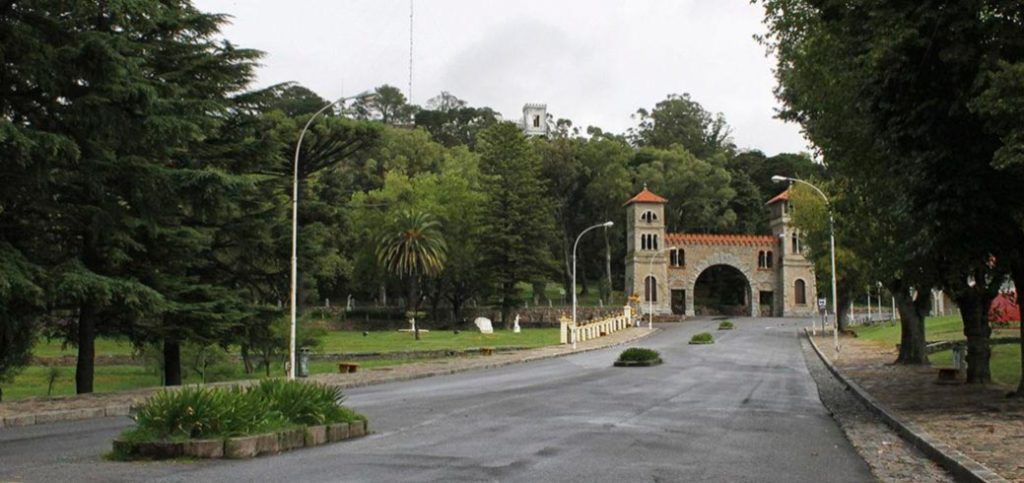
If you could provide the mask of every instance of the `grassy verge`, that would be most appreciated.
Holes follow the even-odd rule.
[[[1020,380],[1021,364],[1021,353],[1019,344],[1001,344],[992,346],[992,357],[990,361],[990,368],[993,379],[997,383],[1013,387],[1017,386]],[[942,351],[929,355],[929,361],[936,367],[952,367],[952,351]]]
[[[94,388],[96,393],[105,393],[161,386],[162,378],[151,369],[138,365],[101,365],[96,367]],[[12,382],[3,384],[4,401],[14,401],[34,397],[46,397],[49,383],[50,367],[32,366],[19,373]],[[75,395],[74,366],[56,366],[58,376],[53,385],[52,396],[68,396]],[[252,374],[245,374],[241,367],[233,365],[217,371],[213,378],[208,376],[207,382],[260,379],[265,377],[265,371],[259,370]],[[380,367],[387,367],[422,361],[423,359],[403,359],[362,360],[359,367],[364,370]],[[310,365],[311,374],[330,373],[337,372],[337,363],[330,361],[312,361]],[[197,376],[188,372],[183,379],[187,385],[202,382]],[[271,376],[281,376],[284,372],[281,364],[273,364],[271,372]]]
[[[416,341],[411,333],[391,331],[385,332],[368,332],[365,337],[361,332],[339,331],[330,332],[322,339],[323,344],[319,351],[327,353],[350,352],[398,352],[428,350],[460,350],[483,347],[522,347],[533,348],[559,344],[559,328],[540,328],[538,329],[527,329],[518,334],[504,330],[497,330],[492,334],[482,334],[475,331],[460,331],[457,335],[452,331],[441,331],[421,332],[421,340]]]
[[[959,316],[944,316],[942,317],[928,317],[925,322],[926,341],[931,342],[949,340],[961,340],[965,338],[963,332],[963,325]],[[853,327],[859,338],[891,344],[896,344],[900,342],[900,326],[897,322],[892,324],[883,324],[861,327]],[[1007,329],[993,329],[992,337],[1012,337],[1019,335],[1019,329],[1015,328]]]

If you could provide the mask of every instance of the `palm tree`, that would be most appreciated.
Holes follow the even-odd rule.
[[[421,277],[433,277],[439,275],[445,264],[447,247],[440,230],[440,223],[430,214],[414,210],[405,210],[400,213],[390,229],[382,237],[376,251],[378,262],[389,272],[405,280],[408,284],[407,311],[414,320],[419,304],[418,286]],[[418,326],[414,324],[416,341],[420,339]]]

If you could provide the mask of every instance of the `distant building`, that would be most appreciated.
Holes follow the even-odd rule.
[[[519,126],[527,136],[547,136],[551,130],[548,120],[547,108],[546,104],[528,103],[523,106],[523,115],[522,119],[518,124]]]
[[[817,313],[817,293],[813,264],[804,256],[800,232],[790,225],[789,191],[784,192],[769,201],[772,235],[745,235],[666,233],[665,199],[645,189],[624,204],[627,211],[626,292],[639,295],[641,313],[695,315],[701,312],[713,314],[764,316],[805,316]],[[699,301],[715,300],[704,306],[698,306]]]

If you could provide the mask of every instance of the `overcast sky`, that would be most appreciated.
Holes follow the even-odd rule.
[[[546,103],[555,118],[569,118],[579,127],[594,125],[611,132],[623,132],[636,123],[630,116],[640,107],[652,107],[670,93],[688,93],[710,111],[724,113],[739,147],[759,149],[769,154],[806,151],[806,143],[797,126],[773,119],[777,103],[773,96],[772,62],[752,36],[763,31],[760,8],[747,0],[625,1],[597,0],[552,1],[415,0],[412,102],[421,105],[444,89],[475,106],[490,106],[509,119],[519,119],[524,102]],[[408,95],[410,0],[193,0],[200,10],[233,15],[232,24],[225,27],[224,36],[239,46],[258,49],[266,53],[258,80],[260,86],[295,80],[328,99],[353,94],[387,83],[399,87]]]

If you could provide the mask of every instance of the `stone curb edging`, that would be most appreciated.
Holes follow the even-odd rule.
[[[364,420],[360,422],[309,426],[281,431],[220,439],[192,440],[180,442],[166,442],[162,441],[135,443],[115,439],[112,444],[115,452],[119,451],[129,456],[163,459],[182,457],[191,457],[205,459],[248,459],[260,456],[276,454],[297,449],[313,447],[361,437],[368,435],[368,421]]]
[[[855,382],[841,373],[823,353],[805,329],[804,333],[816,353],[833,375],[852,391],[854,395],[864,403],[867,408],[873,412],[905,440],[946,469],[959,481],[1004,483],[1008,481],[990,469],[961,452],[939,441],[913,423],[902,421],[898,418],[880,402],[868,393]]]
[[[453,374],[475,370],[496,368],[516,364],[565,356],[613,347],[629,343],[652,334],[659,329],[654,329],[612,344],[579,349],[563,353],[547,354],[513,360],[462,368],[453,368],[431,371],[423,373],[392,377],[386,377],[379,380],[345,382],[329,384],[344,389],[355,388]],[[103,407],[51,411],[13,415],[0,418],[0,429],[6,428],[65,421],[78,420],[106,417],[130,415],[135,410],[135,405],[118,405]]]

